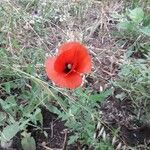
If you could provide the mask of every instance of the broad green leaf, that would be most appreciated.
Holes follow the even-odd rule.
[[[130,19],[136,23],[141,23],[144,18],[144,10],[143,12],[142,8],[138,7],[132,10],[130,10],[130,12],[128,16],[130,17]]]
[[[24,137],[21,141],[21,143],[23,150],[36,150],[36,145],[35,141],[33,137],[27,136],[28,137]]]
[[[48,110],[53,113],[59,115],[63,113],[57,108],[58,107],[53,106],[49,103],[46,104]]]
[[[41,113],[41,109],[39,108],[37,108],[34,112],[30,114],[31,113],[27,113],[26,116],[27,117],[35,124],[37,124],[37,120],[38,121],[42,124],[43,122],[43,118]]]
[[[111,90],[107,90],[103,92],[102,92],[99,94],[95,94],[90,96],[89,99],[92,100],[90,101],[101,102],[111,94],[112,90],[110,89]]]
[[[111,13],[111,17],[116,19],[120,19],[124,17],[123,16],[117,13],[113,13],[112,15]]]
[[[43,125],[43,117],[41,111],[41,109],[39,109],[39,111],[36,115],[35,117],[37,121],[38,121],[42,124],[40,125]]]
[[[69,137],[68,143],[69,145],[75,143],[79,137],[78,137],[77,133],[76,135],[73,135]]]
[[[19,133],[20,128],[19,127],[19,123],[17,122],[14,123],[10,125],[7,125],[3,130],[1,134],[1,140],[5,142],[6,141],[8,141],[14,137],[17,133],[18,131]]]
[[[131,22],[127,21],[123,22],[121,22],[117,25],[118,29],[126,30],[131,31],[133,30],[134,26],[135,25]]]
[[[150,13],[149,15],[147,14],[144,19],[143,22],[143,26],[149,26],[150,24]]]
[[[144,28],[140,29],[141,32],[146,35],[150,37],[150,27],[142,27]]]
[[[17,106],[16,99],[15,101],[15,96],[8,96],[6,100],[4,102],[1,98],[0,100],[0,104],[3,109],[4,110],[13,117],[15,117],[17,109],[18,109]]]

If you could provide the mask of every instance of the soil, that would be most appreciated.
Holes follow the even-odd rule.
[[[127,99],[125,99],[122,101],[121,101],[117,99],[113,96],[110,96],[104,103],[101,107],[102,112],[103,120],[107,125],[105,128],[107,133],[110,134],[112,134],[112,130],[117,129],[115,130],[119,129],[118,137],[119,141],[115,143],[123,142],[124,145],[134,146],[141,145],[145,145],[150,146],[150,123],[148,122],[140,122],[140,121],[136,119],[136,115],[133,111],[134,109],[131,104],[131,100]],[[113,134],[112,137],[110,138],[113,138]]]
[[[67,129],[64,124],[65,123],[58,119],[56,115],[50,112],[44,108],[42,108],[43,119],[43,123],[42,130],[39,130],[31,126],[28,127],[28,132],[30,132],[32,137],[34,137],[34,138],[36,142],[36,150],[50,150],[48,149],[55,150],[62,150],[67,148],[69,150],[76,150],[78,149],[76,145],[73,145],[67,146],[67,143],[66,138],[68,138],[69,134],[66,134]],[[7,149],[8,150],[22,150],[21,145],[20,137],[20,133],[19,133],[14,137],[13,142],[11,148]],[[0,148],[0,150],[5,150],[1,148]]]
[[[148,124],[141,124],[133,118],[135,114],[132,111],[132,106],[129,100],[120,101],[113,96],[111,96],[107,98],[107,100],[101,105],[102,117],[103,115],[103,120],[107,125],[105,128],[106,133],[110,134],[110,137],[112,133],[110,129],[116,129],[120,128],[119,135],[118,139],[128,145],[133,146],[134,146],[147,143],[147,145],[149,145],[150,135],[150,125]],[[41,108],[43,116],[43,125],[41,128],[42,130],[37,129],[31,126],[28,127],[28,130],[34,138],[36,142],[36,150],[66,150],[64,149],[71,150],[75,150],[82,149],[76,144],[67,146],[67,140],[70,134],[68,131],[70,131],[64,126],[65,122],[63,122],[54,114],[50,112],[44,108]],[[11,148],[5,149],[7,150],[22,150],[20,138],[21,136],[19,132],[13,140],[13,142]],[[117,147],[117,144],[119,141],[115,143]],[[4,150],[4,149],[0,148],[0,150]],[[108,126],[109,128],[106,127]]]

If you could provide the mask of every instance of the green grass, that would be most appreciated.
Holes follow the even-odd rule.
[[[150,58],[149,52],[150,52],[149,34],[150,28],[149,1],[139,1],[135,0],[131,2],[121,1],[121,3],[116,2],[83,0],[79,1],[61,1],[19,0],[7,1],[0,2],[0,92],[0,134],[0,138],[1,144],[11,140],[19,131],[22,136],[21,142],[24,149],[35,149],[35,142],[30,133],[27,133],[27,127],[30,125],[35,126],[40,129],[39,121],[43,125],[43,117],[41,111],[41,107],[45,107],[50,111],[56,113],[62,120],[66,121],[66,126],[74,133],[69,139],[69,143],[74,143],[78,141],[83,145],[87,145],[91,148],[98,149],[113,149],[112,141],[113,137],[107,135],[104,131],[100,139],[95,138],[97,124],[100,122],[101,126],[108,128],[107,124],[101,119],[102,115],[98,103],[104,102],[107,96],[112,93],[105,91],[98,94],[89,87],[84,88],[71,91],[59,88],[54,86],[51,81],[47,81],[47,77],[45,73],[44,63],[47,56],[52,56],[56,54],[58,46],[62,43],[69,40],[77,40],[86,44],[90,50],[93,60],[94,65],[91,77],[97,80],[104,77],[98,72],[101,68],[96,63],[96,61],[101,62],[107,56],[113,55],[118,63],[120,68],[118,75],[114,80],[113,85],[115,89],[121,89],[122,93],[118,96],[122,100],[129,98],[132,100],[132,104],[134,108],[135,118],[139,120],[143,123],[148,119],[149,113],[148,105],[150,96],[149,90],[150,84],[149,64]],[[136,52],[140,54],[138,59],[132,57]],[[112,25],[108,24],[110,20],[118,22]],[[123,47],[124,52],[118,51]],[[117,58],[116,50],[120,54]],[[59,96],[61,92],[63,98]]]
[[[60,89],[53,87],[52,83],[46,81],[46,75],[44,69],[44,62],[46,58],[46,55],[54,55],[59,44],[71,39],[73,40],[71,32],[72,23],[77,17],[79,22],[83,21],[82,15],[86,15],[87,8],[89,7],[91,2],[84,1],[80,4],[76,3],[72,3],[66,6],[67,2],[65,2],[49,1],[45,6],[44,2],[38,1],[9,1],[5,2],[2,2],[0,8],[0,30],[1,28],[0,36],[1,40],[0,47],[0,58],[1,62],[0,67],[0,93],[1,91],[0,103],[2,110],[0,116],[2,130],[0,139],[2,144],[10,140],[19,132],[21,132],[22,136],[21,142],[24,149],[35,149],[35,142],[30,133],[26,130],[29,125],[37,126],[39,129],[38,123],[43,124],[43,117],[41,111],[41,106],[52,106],[53,101],[63,110],[62,114],[67,115],[71,104],[65,103],[64,100],[58,97],[58,92],[62,92]],[[82,107],[84,114],[87,113],[92,116],[91,112],[84,106],[77,102],[75,102],[75,107],[79,108]],[[93,128],[90,134],[94,136],[94,127],[96,122],[94,120]],[[88,141],[90,136],[84,135],[83,138],[87,137]],[[87,125],[87,130],[89,124],[85,122]],[[80,134],[77,138],[81,138]],[[80,119],[79,123],[83,120]]]

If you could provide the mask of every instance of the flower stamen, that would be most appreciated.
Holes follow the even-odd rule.
[[[64,72],[67,73],[69,73],[72,69],[72,64],[68,64],[68,62],[65,66]]]

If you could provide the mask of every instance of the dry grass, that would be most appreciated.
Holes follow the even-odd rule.
[[[118,67],[122,60],[122,56],[126,50],[124,47],[124,43],[118,47],[118,40],[113,34],[116,30],[116,21],[111,16],[111,14],[120,12],[124,10],[124,6],[128,4],[126,1],[120,0],[105,1],[93,0],[37,0],[39,1],[34,0],[30,1],[31,0],[8,0],[6,1],[1,1],[0,11],[4,13],[0,13],[0,26],[1,30],[0,35],[1,44],[0,47],[5,48],[12,55],[10,55],[15,63],[14,65],[22,68],[30,63],[35,64],[37,71],[34,75],[39,76],[45,79],[45,72],[43,71],[44,61],[47,56],[52,56],[56,54],[58,46],[62,43],[66,41],[79,41],[85,44],[88,48],[92,57],[93,61],[93,72],[87,76],[84,86],[86,87],[87,83],[94,91],[102,91],[110,86],[110,81],[116,78],[118,71]],[[57,91],[64,92],[69,98],[70,94],[69,93],[60,89],[56,87]],[[118,150],[122,146],[118,145]],[[118,140],[116,144],[120,144]]]
[[[124,1],[106,1],[104,2],[87,0],[77,1],[48,1],[9,1],[1,2],[5,12],[3,17],[6,18],[2,26],[2,32],[5,31],[6,41],[9,45],[7,48],[10,52],[18,55],[21,51],[21,53],[31,49],[36,56],[36,49],[41,49],[45,51],[47,57],[49,55],[54,55],[57,51],[57,47],[62,43],[69,40],[77,40],[83,42],[89,49],[93,58],[94,65],[93,68],[93,72],[91,75],[95,82],[97,82],[96,89],[97,87],[99,91],[99,85],[105,88],[107,87],[106,83],[116,75],[116,68],[119,62],[119,58],[123,51],[116,43],[116,39],[110,34],[115,31],[115,24],[114,20],[110,16],[112,13],[119,12],[123,9]]]

